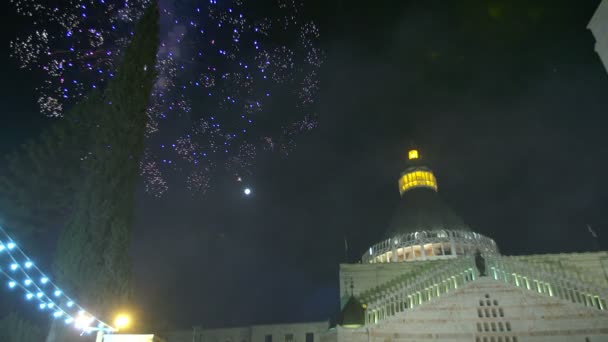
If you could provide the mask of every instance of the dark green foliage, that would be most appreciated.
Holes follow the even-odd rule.
[[[110,82],[104,94],[103,102],[97,110],[100,114],[96,125],[90,132],[92,141],[90,158],[84,165],[82,185],[76,190],[73,209],[59,241],[54,268],[55,277],[72,295],[99,317],[109,317],[112,311],[128,305],[131,292],[129,247],[134,216],[134,196],[138,178],[139,162],[143,151],[144,133],[147,116],[145,112],[155,78],[154,69],[158,44],[158,12],[154,3],[145,12],[136,28],[134,37],[127,49],[117,73],[117,77]]]
[[[22,318],[14,313],[12,313],[0,319],[0,341],[5,342],[39,342],[44,340],[45,332],[38,326]]]
[[[63,225],[73,206],[74,192],[82,183],[82,166],[88,155],[91,145],[91,137],[88,133],[97,120],[96,111],[102,100],[100,93],[94,92],[70,111],[64,118],[57,121],[37,139],[25,144],[6,158],[0,171],[0,224],[12,234],[22,237],[37,231],[52,229]]]
[[[134,198],[144,141],[144,133],[147,116],[145,112],[156,75],[154,69],[158,44],[158,10],[155,3],[147,9],[137,25],[134,37],[125,52],[115,77],[102,92],[94,92],[72,109],[37,140],[25,145],[8,158],[5,169],[0,169],[0,222],[13,234],[24,235],[40,230],[63,227],[55,255],[53,279],[96,316],[110,321],[111,312],[128,305],[131,293],[130,250],[131,229],[134,221]],[[46,341],[71,341],[74,329],[58,329],[63,324],[53,324],[53,328]],[[13,325],[25,324],[12,317],[7,322]],[[25,337],[14,341],[29,341]]]

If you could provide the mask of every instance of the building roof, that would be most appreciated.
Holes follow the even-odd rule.
[[[441,199],[437,192],[437,183],[434,175],[431,169],[427,168],[417,150],[412,150],[408,153],[410,157],[407,163],[408,168],[401,175],[399,181],[399,188],[401,195],[401,200],[394,214],[389,226],[387,237],[392,237],[396,235],[412,233],[423,231],[446,229],[455,230],[471,230],[456,213]],[[415,158],[411,158],[412,151],[415,151]]]
[[[365,305],[360,302],[357,298],[351,295],[348,301],[343,308],[338,318],[337,324],[343,327],[356,327],[361,326],[365,324]]]
[[[440,197],[437,192],[427,188],[416,188],[404,193],[390,223],[388,231],[388,238],[400,234],[414,233],[418,231],[446,229],[455,230],[471,230],[464,222]]]

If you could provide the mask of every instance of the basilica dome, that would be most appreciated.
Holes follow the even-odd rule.
[[[367,263],[398,262],[402,261],[452,258],[461,255],[472,255],[479,251],[488,254],[499,253],[495,242],[491,239],[473,231],[439,196],[437,179],[432,171],[424,162],[422,156],[418,150],[410,150],[406,167],[398,179],[398,187],[401,198],[385,235],[386,239],[375,244],[362,256],[362,262]]]
[[[438,230],[446,229],[467,231],[471,230],[457,214],[442,200],[434,189],[423,187],[417,187],[410,190],[403,194],[399,204],[395,211],[387,232],[387,237],[403,234],[414,233],[419,231]]]

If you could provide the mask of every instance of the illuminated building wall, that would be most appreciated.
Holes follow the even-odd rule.
[[[167,342],[395,342],[415,341],[476,342],[608,342],[608,252],[568,253],[515,256],[503,256],[492,238],[473,231],[459,220],[452,218],[446,207],[438,204],[437,181],[431,170],[423,165],[422,156],[418,150],[409,150],[406,169],[399,178],[399,190],[403,197],[401,204],[421,204],[410,207],[399,205],[396,216],[399,229],[391,229],[383,239],[368,247],[359,262],[339,264],[340,317],[354,317],[351,299],[356,299],[363,309],[360,322],[349,321],[329,329],[329,322],[266,325],[224,329],[193,329],[167,338]],[[406,216],[418,214],[425,220],[400,220]],[[423,187],[434,191],[413,191],[404,196],[406,191]],[[528,239],[527,235],[513,238]]]

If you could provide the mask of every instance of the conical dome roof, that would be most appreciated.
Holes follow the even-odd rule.
[[[356,327],[361,326],[365,324],[365,305],[361,303],[358,299],[351,295],[348,301],[343,308],[338,319],[337,324],[343,327]]]
[[[453,230],[471,230],[456,213],[443,201],[435,190],[424,187],[419,188],[411,189],[404,193],[390,223],[387,234],[389,238],[400,234],[405,234],[423,231],[446,229]]]
[[[408,153],[408,167],[401,175],[399,179],[399,190],[402,198],[394,214],[388,230],[388,237],[392,237],[396,235],[424,231],[445,229],[454,230],[471,230],[468,226],[464,224],[463,220],[457,215],[453,211],[440,197],[437,192],[438,190],[437,181],[433,173],[429,168],[425,166],[420,155],[417,150],[410,150]]]

